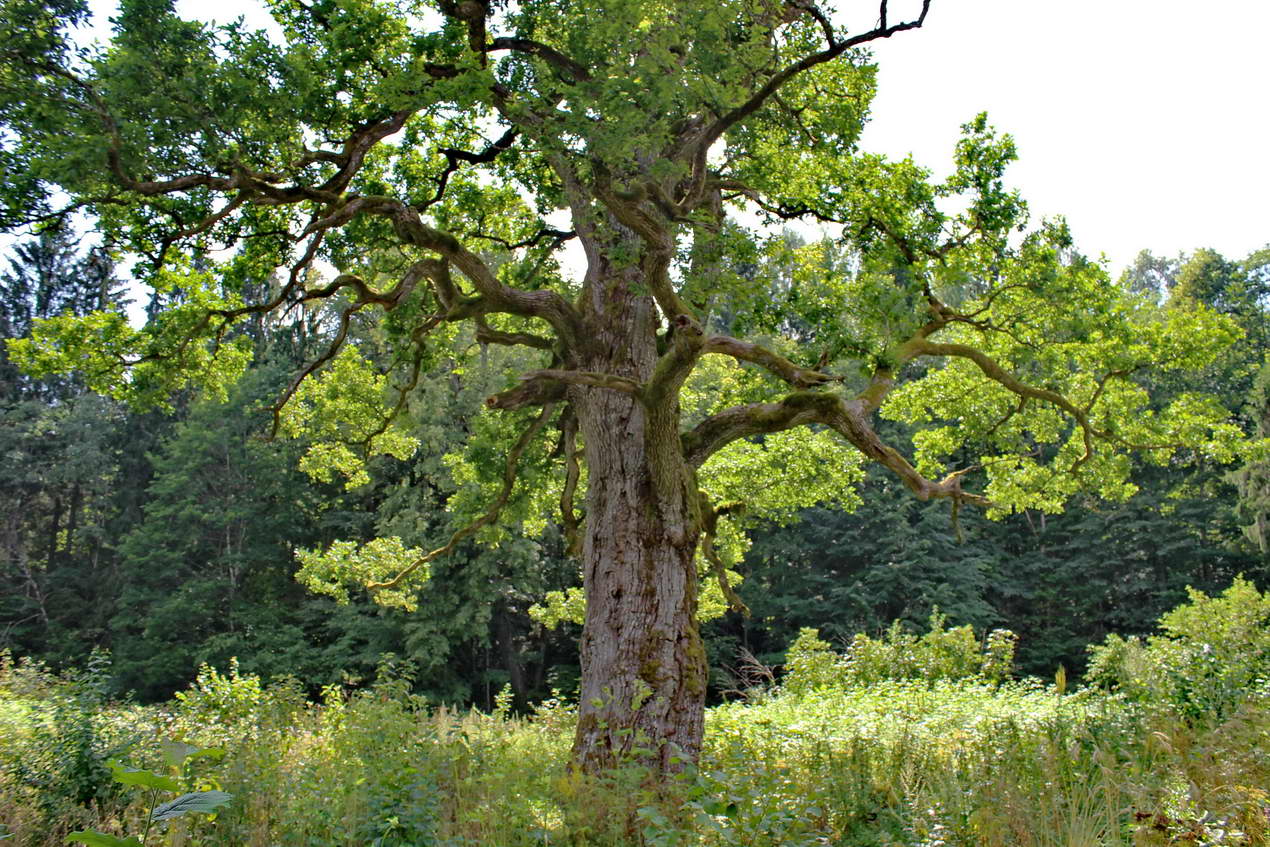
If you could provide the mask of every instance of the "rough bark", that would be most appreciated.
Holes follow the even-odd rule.
[[[665,411],[649,410],[644,399],[624,392],[579,385],[570,387],[590,473],[582,553],[587,612],[581,646],[582,678],[573,760],[586,771],[597,772],[627,760],[644,761],[662,772],[677,770],[679,752],[694,758],[700,750],[703,728],[706,665],[697,620],[698,587],[694,558],[700,527],[686,489],[692,480],[673,433],[666,433]],[[639,294],[638,275],[628,269],[592,286],[598,303],[603,299],[605,321],[594,325],[587,358],[578,366],[646,383],[656,364],[656,309],[650,297]]]

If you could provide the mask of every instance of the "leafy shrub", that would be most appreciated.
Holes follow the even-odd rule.
[[[234,724],[251,718],[262,705],[265,695],[265,686],[257,675],[241,675],[237,658],[231,656],[229,673],[224,675],[206,663],[201,665],[195,680],[187,691],[177,693],[175,697],[180,709],[191,719],[205,726],[209,724],[215,725]]]
[[[845,662],[810,630],[791,653],[791,676],[805,680],[823,671],[838,674],[809,693],[776,692],[759,703],[730,703],[710,709],[700,766],[687,765],[670,785],[655,785],[637,764],[600,777],[588,777],[566,767],[577,711],[565,701],[546,702],[523,718],[504,708],[489,714],[431,706],[412,694],[408,676],[386,667],[377,683],[354,693],[330,685],[321,704],[305,704],[292,685],[262,685],[252,677],[207,671],[174,709],[106,707],[97,717],[98,732],[126,723],[141,738],[128,757],[139,769],[117,769],[135,785],[168,771],[188,789],[235,795],[213,821],[199,815],[182,818],[167,832],[152,831],[152,842],[186,847],[360,845],[371,847],[800,847],[827,843],[863,847],[1072,847],[1177,847],[1188,844],[1268,847],[1270,700],[1252,699],[1232,720],[1202,728],[1165,714],[1146,715],[1123,697],[1087,687],[1068,695],[1035,679],[997,683],[986,679],[885,679],[872,684],[845,684]],[[0,842],[25,847],[59,846],[70,829],[132,834],[168,814],[148,792],[134,792],[129,808],[108,818],[63,818],[52,828],[22,815],[21,796],[0,776]],[[0,683],[0,758],[8,761],[27,748],[34,711],[5,716],[17,698]],[[30,678],[28,689],[65,691],[63,677]],[[226,748],[224,758],[191,752],[194,741]],[[921,667],[951,667],[937,654]],[[190,745],[153,743],[163,737],[188,739]]]
[[[1252,583],[1240,577],[1217,598],[1188,587],[1189,601],[1159,618],[1160,634],[1146,638],[1109,635],[1103,644],[1090,647],[1090,663],[1086,678],[1094,685],[1122,693],[1131,700],[1164,707],[1189,720],[1225,718],[1252,693],[1266,688],[1270,675],[1270,594],[1262,594]]]
[[[356,844],[377,847],[432,844],[438,815],[437,736],[427,721],[426,702],[411,693],[413,669],[388,662],[381,664],[376,683],[352,694],[337,685],[325,687],[321,705],[307,702],[300,686],[288,678],[266,684],[257,676],[241,673],[233,662],[225,674],[205,665],[188,691],[180,693],[167,728],[175,734],[226,749],[226,757],[207,772],[208,783],[244,799],[226,808],[216,821],[216,843],[297,845]]]
[[[744,829],[749,837],[705,843],[769,845],[806,843],[868,846],[1051,847],[1077,845],[1123,846],[1119,838],[1078,838],[1081,826],[1105,836],[1120,829],[1120,796],[1102,800],[1104,765],[1114,767],[1113,745],[1124,747],[1138,732],[1128,713],[1103,694],[1060,695],[1037,680],[1013,681],[904,679],[818,690],[813,696],[777,696],[760,705],[726,703],[709,711],[702,770],[719,774],[721,787],[711,794],[738,806],[724,825],[732,832]],[[1106,783],[1119,784],[1124,774],[1107,772]]]
[[[842,658],[833,652],[830,644],[820,638],[816,628],[802,628],[797,637],[787,650],[783,688],[790,693],[806,693],[816,690],[836,687],[843,682],[845,670]]]
[[[931,616],[929,632],[919,636],[908,631],[896,620],[881,638],[875,639],[863,634],[856,635],[845,654],[839,657],[814,629],[804,628],[787,652],[784,688],[793,694],[844,685],[867,686],[886,680],[945,680],[972,679],[1000,682],[1010,677],[1017,637],[1008,630],[993,630],[981,644],[970,625],[948,628],[945,617],[936,610]]]
[[[109,654],[94,652],[84,670],[61,675],[52,674],[42,664],[25,660],[15,665],[6,653],[0,660],[0,689],[11,702],[25,704],[31,715],[20,738],[0,752],[0,768],[7,780],[21,787],[47,827],[54,828],[61,822],[81,821],[121,804],[121,793],[112,780],[106,761],[130,745],[130,739],[118,737],[102,720],[101,712],[107,701],[110,666]]]

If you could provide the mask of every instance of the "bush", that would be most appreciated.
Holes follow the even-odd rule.
[[[867,686],[886,680],[922,680],[926,681],[972,679],[1000,682],[1010,677],[1017,637],[1008,630],[993,630],[981,644],[970,625],[947,628],[945,617],[936,610],[930,617],[930,631],[920,636],[907,631],[896,620],[881,638],[875,639],[863,634],[856,635],[844,656],[837,656],[814,628],[804,628],[787,652],[784,690],[797,693],[846,685]]]
[[[94,718],[100,733],[125,724],[139,739],[127,759],[160,775],[188,745],[223,747],[225,757],[190,755],[180,765],[185,787],[235,795],[214,821],[196,815],[151,839],[177,847],[338,847],[811,847],[830,843],[858,847],[1183,847],[1268,847],[1270,701],[1252,701],[1232,719],[1209,728],[1166,715],[1149,715],[1123,698],[1087,687],[1068,695],[1035,679],[997,683],[984,679],[884,679],[868,685],[848,684],[847,661],[809,629],[790,650],[789,681],[809,683],[806,693],[776,692],[759,703],[729,703],[710,709],[700,765],[689,765],[668,785],[657,785],[638,763],[595,778],[567,768],[576,710],[557,700],[520,718],[504,705],[490,715],[431,706],[411,693],[409,672],[385,666],[376,684],[355,692],[328,686],[322,703],[305,703],[294,683],[263,685],[254,677],[205,669],[195,685],[171,707],[108,708]],[[0,842],[18,847],[57,847],[71,828],[113,833],[140,832],[152,814],[150,792],[135,792],[129,808],[96,818],[75,806],[52,827],[38,820],[31,792],[0,775]],[[0,761],[12,761],[30,749],[31,727],[46,714],[23,706],[67,689],[65,678],[14,671],[6,683],[0,666]],[[874,643],[909,645],[899,668],[941,673],[972,668],[966,638],[940,625],[934,639],[904,633]],[[976,648],[980,671],[1005,653],[990,645]],[[132,783],[148,775],[128,769]],[[156,747],[159,738],[185,741]]]
[[[42,827],[59,832],[121,807],[125,801],[105,762],[128,747],[132,740],[115,733],[103,718],[102,711],[107,702],[110,662],[107,653],[93,652],[85,670],[56,676],[39,663],[25,659],[15,665],[7,652],[0,655],[0,693],[11,709],[20,709],[26,717],[11,728],[12,736],[0,754],[0,772],[19,797],[37,814]]]
[[[816,628],[802,628],[794,642],[789,647],[786,654],[785,671],[782,687],[790,693],[803,693],[840,686],[845,678],[845,668],[842,658],[833,652],[829,643],[821,639]]]
[[[1160,634],[1148,638],[1109,636],[1103,644],[1090,647],[1090,663],[1086,679],[1095,686],[1123,693],[1128,699],[1148,705],[1161,706],[1189,720],[1221,720],[1229,716],[1249,695],[1265,690],[1270,679],[1270,594],[1263,594],[1250,582],[1240,577],[1217,598],[1188,587],[1189,601],[1159,618]]]

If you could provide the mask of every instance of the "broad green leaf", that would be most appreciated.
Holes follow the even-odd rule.
[[[197,746],[174,740],[164,740],[159,743],[165,759],[171,767],[178,767],[190,756],[198,750]]]
[[[152,821],[165,821],[191,813],[203,813],[210,814],[229,803],[232,799],[232,795],[218,790],[211,790],[184,794],[155,808],[151,817]]]
[[[107,764],[111,771],[113,779],[121,784],[174,792],[180,790],[179,784],[171,777],[160,775],[148,770],[128,767],[114,760],[108,760]]]
[[[175,740],[163,740],[160,745],[167,763],[173,767],[178,767],[188,760],[199,758],[208,758],[221,759],[226,754],[223,748],[203,748]]]

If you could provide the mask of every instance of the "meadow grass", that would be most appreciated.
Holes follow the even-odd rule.
[[[557,700],[517,716],[504,707],[488,714],[430,705],[409,694],[407,681],[393,678],[353,694],[331,689],[320,703],[309,703],[293,682],[267,686],[232,669],[227,675],[207,670],[192,689],[164,708],[102,708],[77,717],[54,702],[65,690],[24,691],[0,684],[0,833],[20,845],[57,845],[71,828],[89,826],[117,834],[140,831],[144,798],[113,790],[75,795],[56,781],[82,779],[85,761],[124,744],[129,763],[160,769],[159,738],[225,748],[223,760],[199,760],[191,769],[188,788],[223,788],[236,798],[216,819],[194,819],[150,840],[178,845],[373,845],[520,847],[524,845],[774,845],[904,845],[908,847],[1048,845],[1265,845],[1270,777],[1270,706],[1253,696],[1221,723],[1201,727],[1096,691],[1059,692],[1036,682],[992,684],[981,681],[881,681],[871,685],[769,693],[754,702],[729,703],[710,709],[702,761],[659,788],[635,765],[598,781],[571,773],[566,765],[575,711]],[[31,784],[32,764],[47,771],[42,785]]]

